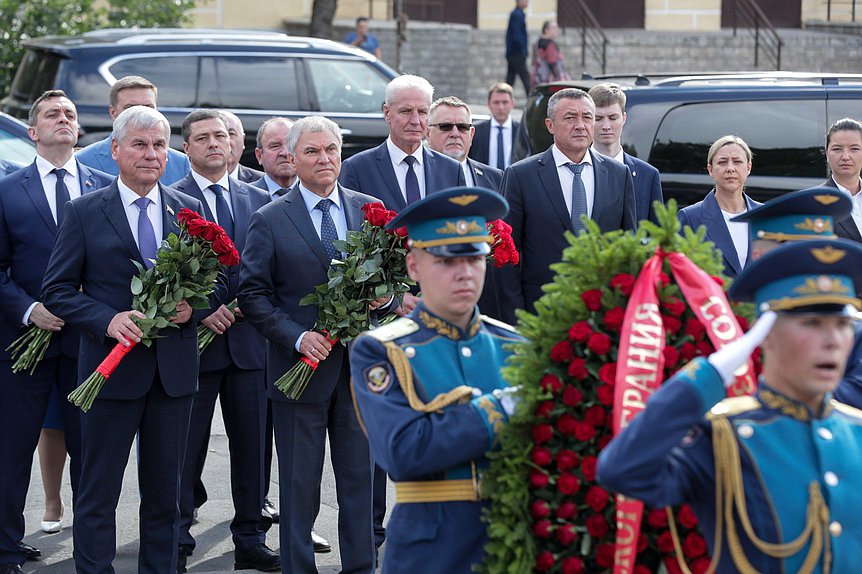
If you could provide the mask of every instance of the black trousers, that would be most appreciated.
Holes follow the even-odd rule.
[[[517,56],[512,58],[507,57],[507,66],[506,83],[514,87],[514,83],[516,75],[520,78],[524,87],[527,97],[529,97],[530,89],[530,80],[526,62],[526,56]]]

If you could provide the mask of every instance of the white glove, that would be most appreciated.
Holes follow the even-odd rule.
[[[765,311],[750,330],[738,339],[711,354],[708,358],[708,362],[713,366],[722,378],[725,387],[729,387],[735,380],[734,372],[741,366],[745,364],[755,349],[759,346],[769,333],[778,315],[773,311]]]
[[[507,416],[512,416],[520,399],[517,395],[521,388],[520,386],[510,387],[502,389],[496,389],[492,392],[493,396],[497,399]]]

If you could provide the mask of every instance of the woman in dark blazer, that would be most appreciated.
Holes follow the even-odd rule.
[[[748,231],[748,222],[731,222],[730,219],[760,204],[747,196],[744,192],[745,183],[752,167],[752,153],[748,145],[739,137],[729,135],[716,140],[709,149],[707,160],[707,170],[715,182],[715,186],[703,200],[679,211],[678,218],[682,227],[689,226],[695,230],[702,225],[706,227],[706,239],[712,242],[718,250],[722,252],[726,275],[733,278],[741,271],[749,259],[751,250]]]

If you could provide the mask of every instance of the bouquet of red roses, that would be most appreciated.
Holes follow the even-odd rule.
[[[169,320],[176,314],[177,303],[185,299],[192,308],[205,308],[209,306],[208,295],[213,291],[219,269],[239,264],[239,255],[230,238],[219,225],[203,218],[194,211],[184,208],[179,211],[177,218],[180,232],[170,234],[158,251],[152,268],[147,268],[134,260],[139,273],[131,279],[132,308],[144,314],[147,318],[134,320],[143,333],[140,343],[149,347],[161,329],[178,327]],[[119,342],[106,358],[86,380],[69,395],[68,400],[87,412],[104,384],[122,360],[137,345],[133,340],[128,347]]]
[[[317,286],[314,291],[300,300],[300,305],[317,305],[318,317],[314,330],[323,332],[332,345],[351,340],[371,327],[371,313],[369,303],[384,296],[400,297],[413,282],[408,275],[406,265],[406,228],[385,231],[386,224],[397,216],[396,212],[386,209],[381,203],[366,203],[362,208],[364,220],[360,231],[348,231],[346,239],[333,242],[335,249],[345,254],[345,258],[331,266],[328,272],[328,281]],[[303,356],[291,369],[276,381],[275,386],[291,399],[299,399],[319,364]]]
[[[520,257],[511,235],[512,231],[512,227],[500,218],[485,224],[490,235],[494,237],[491,254],[489,256],[495,267],[500,268],[508,264],[515,265],[519,263]]]

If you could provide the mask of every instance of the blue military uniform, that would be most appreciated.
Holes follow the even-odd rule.
[[[382,572],[421,572],[425,574],[471,573],[473,565],[481,562],[487,537],[480,517],[485,504],[480,491],[481,472],[487,465],[486,453],[496,447],[497,435],[508,419],[498,397],[505,386],[500,369],[513,351],[511,344],[522,340],[512,327],[480,315],[477,308],[465,330],[434,314],[423,302],[408,316],[362,335],[352,345],[350,361],[355,403],[361,421],[367,433],[373,458],[396,483],[396,504],[387,528],[386,554]],[[487,235],[481,215],[489,214],[489,205],[506,205],[499,195],[474,188],[458,188],[438,193],[412,205],[389,225],[396,227],[406,223],[412,246],[446,258],[487,253]]]
[[[862,412],[833,400],[828,392],[818,412],[770,387],[764,379],[754,396],[725,399],[723,379],[707,359],[696,360],[670,379],[650,400],[645,410],[604,449],[599,458],[598,480],[607,487],[656,507],[686,502],[692,505],[714,556],[717,529],[721,544],[718,573],[858,572],[862,561],[862,517],[854,503],[862,484]],[[761,311],[829,313],[846,312],[845,305],[860,306],[856,294],[862,284],[862,247],[840,240],[799,241],[777,248],[752,264],[737,280],[730,294],[741,300],[753,300]]]

